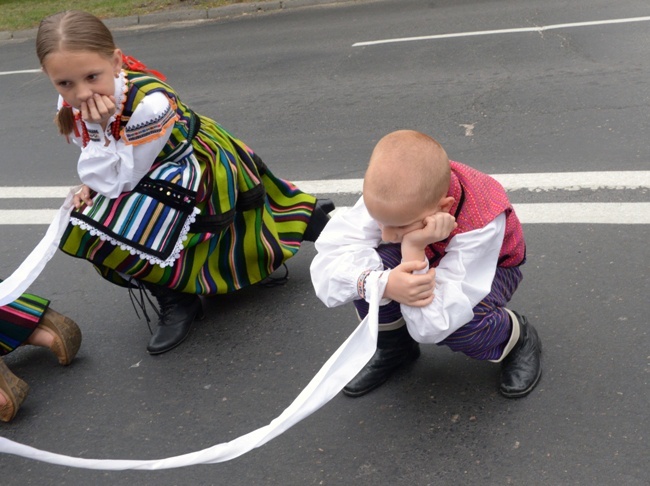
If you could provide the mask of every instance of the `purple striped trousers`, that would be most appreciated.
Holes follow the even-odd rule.
[[[463,353],[472,358],[480,360],[496,360],[500,358],[512,332],[512,326],[507,312],[504,308],[523,278],[519,267],[497,267],[490,293],[473,309],[474,315],[470,321],[443,340],[436,344],[448,346],[451,350]],[[386,269],[393,269],[401,263],[401,246],[397,244],[382,244],[377,249]],[[393,301],[379,308],[379,324],[395,322],[402,317],[400,303]],[[368,303],[361,299],[353,302],[360,317],[364,318],[368,312]]]

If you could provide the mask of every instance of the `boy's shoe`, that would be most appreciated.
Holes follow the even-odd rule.
[[[542,343],[535,328],[529,324],[526,317],[513,312],[518,322],[512,322],[513,326],[519,324],[520,334],[519,339],[514,347],[502,361],[500,391],[503,396],[510,398],[517,398],[522,397],[530,393],[538,383],[542,373],[541,360]]]
[[[418,343],[412,339],[405,325],[397,329],[388,331],[380,331],[378,335],[377,350],[366,366],[342,389],[344,394],[351,397],[360,397],[385,383],[392,373],[402,366],[415,360],[421,355]]]
[[[6,403],[0,407],[0,420],[4,422],[10,422],[15,416],[28,393],[29,387],[26,383],[11,372],[4,362],[0,357],[0,394],[4,396]]]
[[[49,308],[48,308],[42,317],[39,327],[47,330],[54,335],[54,341],[50,348],[57,358],[61,365],[69,365],[75,357],[80,347],[82,339],[81,331],[76,323],[71,319]]]

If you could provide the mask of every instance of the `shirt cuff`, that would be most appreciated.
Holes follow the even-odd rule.
[[[417,275],[421,275],[426,274],[429,270],[430,268],[428,259],[426,257],[422,260],[427,264],[426,267],[420,270],[415,270],[411,273]]]
[[[383,296],[391,269],[387,270],[377,271],[366,271],[361,274],[360,279],[364,278],[362,284],[363,290],[362,289],[363,294],[360,293],[360,297],[370,304],[372,293],[376,291],[381,296]],[[391,299],[381,297],[379,304],[381,305],[385,305],[391,302]]]

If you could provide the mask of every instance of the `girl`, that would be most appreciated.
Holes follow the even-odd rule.
[[[11,352],[21,345],[26,344],[49,348],[55,355],[61,365],[69,365],[76,355],[81,343],[81,333],[77,323],[49,308],[49,300],[30,294],[24,294],[19,298],[5,306],[0,306],[0,356],[3,356]],[[20,406],[27,395],[29,387],[25,382],[12,373],[0,357],[0,419],[4,422],[9,422],[14,418]]]
[[[147,288],[156,298],[160,307],[159,322],[146,350],[151,354],[161,354],[180,344],[188,334],[193,320],[201,315],[200,295],[224,294],[262,281],[298,251],[302,240],[315,241],[334,206],[328,201],[318,201],[289,183],[274,176],[255,153],[211,119],[198,114],[183,103],[161,75],[118,50],[107,27],[93,15],[79,11],[65,11],[42,20],[37,35],[36,48],[43,70],[59,93],[57,123],[60,133],[82,148],[77,170],[83,184],[75,198],[75,210],[59,247],[66,253],[92,262],[103,277],[121,286]]]

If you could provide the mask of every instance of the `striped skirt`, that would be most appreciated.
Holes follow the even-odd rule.
[[[126,286],[130,278],[141,280],[183,292],[208,295],[228,293],[256,283],[264,279],[298,251],[316,201],[314,197],[301,191],[291,183],[276,177],[266,166],[259,170],[251,164],[253,153],[246,146],[209,119],[201,118],[201,129],[192,142],[194,160],[198,161],[201,172],[197,198],[198,217],[208,217],[234,211],[234,217],[227,225],[214,232],[188,232],[179,258],[171,265],[164,267],[154,264],[78,226],[69,226],[60,243],[60,248],[66,253],[92,262],[102,276],[116,284]],[[264,199],[253,208],[238,210],[238,199],[244,190],[261,184],[264,189]],[[173,163],[183,165],[181,160]]]
[[[30,294],[24,294],[12,303],[0,307],[0,356],[4,356],[12,351],[22,344],[26,342],[38,325],[42,317],[49,305],[49,300]]]

